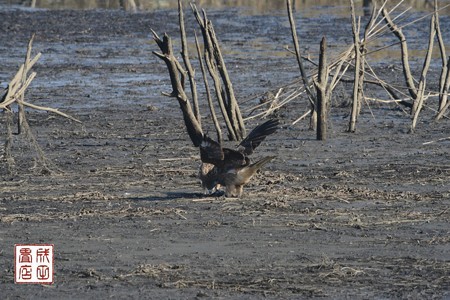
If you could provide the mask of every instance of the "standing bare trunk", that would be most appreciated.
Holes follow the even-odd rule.
[[[317,111],[318,115],[317,132],[317,140],[326,140],[327,136],[327,115],[329,98],[328,87],[328,78],[329,72],[327,63],[326,50],[326,40],[323,36],[320,46],[319,68],[318,81],[316,84],[317,94]]]

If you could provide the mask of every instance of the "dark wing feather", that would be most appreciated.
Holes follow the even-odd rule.
[[[225,172],[226,172],[230,170],[230,169],[234,169],[242,167],[247,165],[249,162],[248,158],[246,158],[244,154],[236,150],[229,149],[227,148],[223,148],[224,156],[224,161],[222,166],[221,167],[224,173]]]
[[[238,150],[242,152],[243,154],[248,155],[252,154],[255,148],[260,145],[261,142],[269,135],[273,133],[278,129],[279,121],[278,119],[271,119],[262,124],[259,125],[251,131],[245,139],[240,142]]]
[[[208,163],[213,164],[217,166],[219,166],[224,163],[223,162],[224,158],[224,153],[222,148],[220,144],[208,137],[208,136],[204,135],[202,141],[200,145],[200,153],[201,159],[203,163]]]

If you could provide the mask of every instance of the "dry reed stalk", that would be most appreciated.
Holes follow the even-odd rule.
[[[333,77],[330,83],[330,86],[331,90],[334,90],[338,83],[339,83],[343,76],[345,76],[347,70],[350,66],[350,63],[347,62],[350,60],[350,55],[354,54],[353,53],[352,50],[354,49],[353,47],[349,47],[343,54],[340,59],[337,64],[333,63],[336,67],[335,68]],[[342,66],[343,68],[344,63],[347,63],[346,66],[342,72],[341,73]]]
[[[309,110],[306,112],[301,116],[294,121],[293,120],[292,125],[294,125],[303,119],[307,116],[313,111]]]
[[[27,80],[27,74],[29,70],[29,66],[28,65],[30,61],[32,45],[34,38],[35,34],[32,34],[28,44],[25,60],[23,65],[24,65],[23,71],[22,74],[20,81],[21,85],[23,86],[26,84]],[[28,127],[28,124],[25,125],[26,121],[27,122],[23,103],[25,98],[25,91],[20,94],[18,101],[17,99],[18,109],[18,133],[20,134],[22,126],[24,125]]]
[[[373,69],[368,63],[367,66],[369,68],[370,72],[365,74],[368,75],[373,78],[375,79],[373,80],[365,80],[366,83],[374,84],[379,86],[383,88],[387,93],[389,95],[393,102],[398,103],[405,105],[409,104],[408,100],[410,100],[410,97],[400,90],[401,87],[397,87],[394,85],[390,84],[378,77],[378,76]],[[402,99],[399,95],[403,95],[405,98]]]
[[[282,91],[281,87],[276,94],[277,95],[274,95],[272,100],[269,102],[271,102],[269,107],[268,108],[266,112],[263,116],[264,118],[269,116],[271,114],[278,110],[277,109],[279,97]]]
[[[293,100],[297,98],[304,93],[304,91],[300,91],[297,87],[296,89],[288,91],[283,95],[287,94],[282,101],[278,101],[278,104],[271,107],[271,112],[275,110],[277,110],[289,103]],[[246,117],[245,120],[248,120],[267,115],[267,111],[263,111],[259,113],[252,116]],[[262,103],[264,104],[259,104],[256,106],[252,108],[252,112],[260,107],[266,106],[266,103]],[[280,94],[278,98],[282,98]]]

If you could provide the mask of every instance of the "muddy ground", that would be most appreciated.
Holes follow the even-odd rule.
[[[170,91],[165,65],[150,53],[157,49],[150,37],[150,28],[177,38],[176,12],[172,10],[131,14],[120,11],[54,11],[22,10],[0,10],[0,81],[4,87],[23,60],[29,35],[36,31],[34,51],[44,54],[35,68],[37,76],[27,94],[27,100],[36,104],[58,108],[81,120],[82,125],[49,113],[29,110],[27,116],[33,132],[55,171],[51,174],[42,174],[40,166],[34,167],[34,152],[24,136],[14,136],[15,173],[9,174],[2,163],[0,189],[0,282],[2,299],[33,298],[52,299],[125,298],[135,299],[218,298],[256,299],[261,298],[446,298],[450,297],[450,187],[449,140],[439,140],[449,136],[448,118],[437,124],[432,122],[433,111],[425,109],[415,134],[408,134],[411,119],[397,105],[373,103],[365,105],[354,135],[347,132],[349,106],[344,106],[351,94],[351,85],[340,87],[335,94],[328,141],[319,143],[305,120],[291,126],[292,122],[307,110],[307,101],[301,97],[277,113],[283,124],[277,134],[268,138],[254,156],[278,155],[245,189],[241,199],[204,196],[196,177],[199,157],[185,133],[180,112],[174,100],[161,95],[160,91]],[[298,73],[295,60],[283,47],[290,44],[288,23],[283,13],[261,16],[250,16],[237,10],[210,11],[223,46],[232,79],[243,109],[247,111],[257,104],[260,95],[295,79]],[[55,283],[50,286],[14,284],[13,249],[15,243],[53,243],[55,247]],[[334,30],[329,49],[336,54],[351,41],[349,19],[325,16],[302,20],[304,25],[299,27],[306,50],[315,55],[322,34]],[[391,82],[402,81],[395,61],[383,58],[375,66]],[[419,46],[423,44],[417,36],[425,23],[419,23],[414,31]],[[192,16],[187,14],[188,30],[195,28]],[[254,119],[247,122],[249,129],[262,119]],[[203,103],[204,123],[210,124]],[[3,112],[0,116],[3,127],[5,117]]]

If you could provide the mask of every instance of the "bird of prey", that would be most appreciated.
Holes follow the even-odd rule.
[[[222,148],[221,144],[204,135],[200,145],[200,154],[202,163],[200,169],[199,176],[202,182],[202,187],[211,193],[223,186],[227,197],[240,197],[242,193],[244,185],[248,183],[254,174],[263,166],[272,160],[275,156],[267,156],[253,163],[250,161],[249,157],[257,146],[269,135],[273,133],[278,129],[279,121],[276,119],[271,119],[253,129],[243,141],[239,144],[237,149]]]

